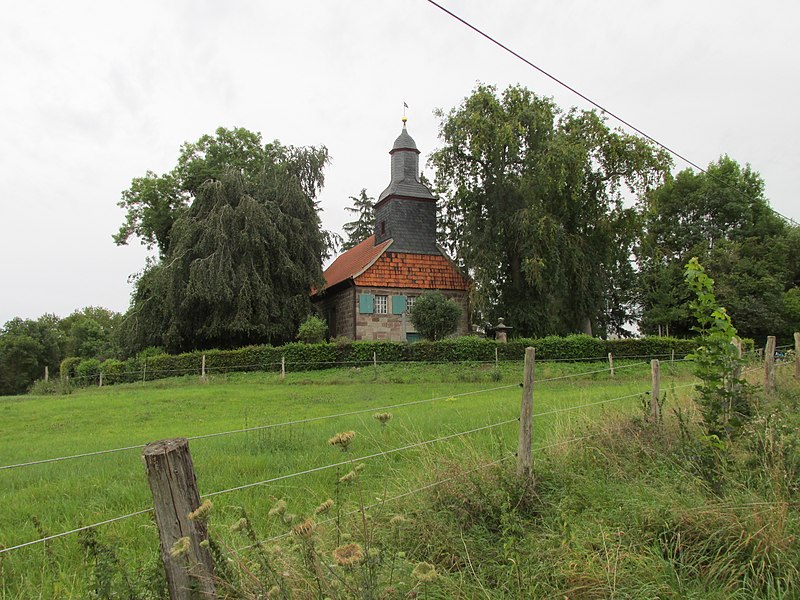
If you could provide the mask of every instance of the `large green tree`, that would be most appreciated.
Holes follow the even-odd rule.
[[[35,380],[43,377],[45,368],[49,368],[51,374],[57,373],[62,355],[62,347],[63,339],[58,327],[59,319],[55,315],[47,314],[35,320],[15,318],[7,322],[0,330],[0,395],[23,393]]]
[[[128,354],[156,344],[172,351],[284,341],[292,338],[301,320],[310,312],[309,289],[322,283],[321,263],[329,241],[320,226],[315,198],[324,183],[323,170],[329,159],[325,148],[292,148],[275,142],[248,150],[259,154],[246,166],[229,165],[214,173],[204,162],[207,152],[185,161],[186,145],[178,168],[186,182],[203,181],[194,189],[192,201],[179,212],[170,227],[169,244],[160,263],[147,270],[137,283],[130,308],[121,329]]]
[[[610,129],[598,114],[574,109],[564,113],[551,101],[516,85],[499,94],[494,87],[479,85],[469,97],[447,114],[440,112],[440,137],[444,145],[431,158],[436,170],[436,190],[442,198],[442,221],[446,244],[475,280],[477,309],[491,321],[502,315],[522,335],[580,332],[619,332],[633,313],[633,272],[629,254],[640,230],[636,211],[623,203],[627,196],[638,196],[660,183],[670,163],[667,155],[640,138]]]
[[[800,232],[772,211],[764,194],[764,181],[748,166],[742,167],[730,157],[723,156],[700,174],[688,169],[668,178],[663,185],[649,193],[642,205],[644,231],[636,252],[639,269],[639,291],[642,310],[641,328],[647,333],[666,332],[679,335],[690,334],[692,325],[689,308],[689,296],[682,286],[682,265],[693,256],[698,256],[714,280],[718,299],[727,308],[741,335],[760,339],[771,334],[787,334],[795,321],[792,300],[797,293],[793,291],[800,281]]]
[[[366,239],[374,233],[374,209],[375,199],[367,195],[366,189],[362,189],[358,196],[350,197],[353,206],[345,206],[345,210],[355,215],[355,220],[344,224],[343,228],[347,236],[347,240],[342,245],[342,250],[349,250]]]

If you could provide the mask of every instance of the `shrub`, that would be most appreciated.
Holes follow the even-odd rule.
[[[97,382],[99,379],[100,367],[100,360],[92,358],[91,359],[82,359],[75,368],[76,378],[78,380],[79,385],[90,385]]]
[[[63,379],[68,378],[74,378],[76,375],[76,366],[83,360],[79,357],[68,357],[63,359],[60,365],[60,377]]]
[[[326,323],[320,317],[311,314],[300,326],[296,338],[298,341],[310,344],[315,344],[323,342],[328,328]]]
[[[99,369],[103,375],[105,384],[120,383],[126,381],[127,369],[127,363],[116,359],[108,359],[100,364]]]
[[[425,293],[418,297],[411,310],[411,321],[419,333],[428,340],[439,340],[455,332],[462,312],[460,306],[454,301],[446,298],[441,292],[435,291]]]

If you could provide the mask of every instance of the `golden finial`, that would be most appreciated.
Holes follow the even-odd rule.
[[[403,122],[403,126],[405,127],[407,120],[406,114],[406,110],[408,107],[407,103],[404,100],[403,105],[404,107],[402,121]]]

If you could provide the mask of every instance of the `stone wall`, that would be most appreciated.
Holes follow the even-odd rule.
[[[357,296],[354,287],[350,286],[331,294],[326,294],[316,299],[314,303],[320,311],[322,317],[328,324],[328,334],[331,338],[338,337],[346,337],[350,339],[355,339],[355,332],[354,327],[357,308]]]
[[[353,310],[355,311],[356,335],[354,339],[367,340],[406,341],[406,334],[416,332],[409,316],[392,314],[391,297],[395,295],[402,295],[407,297],[420,295],[426,291],[415,288],[356,287],[353,299]],[[387,314],[363,314],[359,312],[358,297],[362,293],[389,296],[387,307]],[[462,316],[455,335],[461,336],[469,333],[469,317],[468,294],[463,291],[451,291],[441,290],[445,296],[458,302],[462,309]]]

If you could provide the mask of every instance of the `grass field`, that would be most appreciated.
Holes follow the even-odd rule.
[[[144,384],[85,389],[66,396],[46,397],[26,396],[0,399],[0,466],[145,443],[162,438],[199,435],[365,410],[359,414],[189,441],[201,495],[407,445],[501,422],[518,417],[522,364],[500,365],[395,365],[290,374],[281,382],[272,374],[228,374],[202,384],[194,378],[180,378]],[[7,547],[150,507],[150,497],[138,448],[109,454],[0,470],[0,543]],[[77,534],[1,554],[2,598],[86,597],[87,573]],[[518,432],[515,422],[473,434],[369,460],[362,481],[371,496],[400,493],[419,467],[422,454],[468,451],[492,459],[514,451]],[[260,535],[268,536],[283,532],[264,517],[277,498],[286,498],[296,512],[306,512],[330,496],[342,469],[332,469],[214,497],[216,515],[235,522],[242,506],[253,516]],[[538,383],[535,390],[535,414],[648,391],[649,365],[619,363],[615,378],[603,372]],[[144,568],[156,556],[157,535],[148,514],[103,526],[98,533],[114,544],[121,561]],[[575,423],[603,413],[638,410],[640,399],[634,398],[535,418],[534,447],[568,436]],[[539,363],[536,375],[540,381],[604,368],[597,363]],[[346,456],[327,445],[328,437],[348,429],[358,434],[351,451]],[[686,365],[664,367],[662,389],[692,381]],[[373,419],[373,409],[416,401],[421,403],[386,410],[394,416],[385,428]]]

